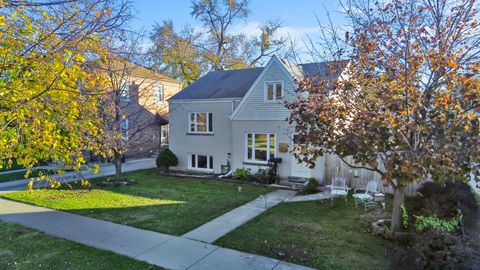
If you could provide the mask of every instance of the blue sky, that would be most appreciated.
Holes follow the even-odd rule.
[[[318,15],[322,23],[326,23],[325,10],[328,10],[335,23],[342,24],[344,20],[341,12],[341,8],[337,0],[251,0],[250,6],[251,12],[250,17],[234,26],[234,31],[242,32],[248,34],[256,34],[258,30],[258,25],[271,19],[277,19],[281,21],[283,25],[282,34],[287,34],[295,40],[302,40],[307,34],[314,38],[318,33],[318,29],[316,19],[314,13]],[[191,10],[191,0],[134,0],[134,7],[136,10],[136,17],[132,22],[132,28],[151,31],[152,25],[156,22],[160,23],[164,20],[171,19],[177,30],[189,23],[192,27],[201,26],[190,14]]]

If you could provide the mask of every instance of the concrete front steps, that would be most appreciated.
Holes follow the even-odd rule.
[[[286,179],[282,179],[279,184],[273,184],[269,186],[276,188],[281,189],[297,190],[298,191],[303,189],[308,183],[308,179],[304,178],[292,177],[290,177]]]

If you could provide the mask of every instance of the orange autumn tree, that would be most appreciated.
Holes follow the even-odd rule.
[[[401,206],[404,202],[406,187],[411,183],[426,179],[437,181],[457,180],[465,181],[474,163],[479,162],[479,128],[480,82],[478,77],[480,48],[480,32],[478,28],[478,1],[472,0],[447,1],[411,0],[377,1],[361,0],[352,0],[343,4],[352,23],[353,31],[345,35],[346,49],[339,50],[335,57],[346,59],[351,59],[341,78],[335,81],[319,81],[314,78],[307,78],[299,83],[299,91],[302,97],[296,102],[287,105],[292,111],[289,121],[295,124],[298,133],[308,141],[297,158],[314,166],[317,158],[327,153],[336,154],[350,167],[371,170],[381,174],[383,178],[394,189],[394,201],[392,215],[392,229],[399,230],[402,224]],[[346,157],[353,157],[354,163],[348,163]]]

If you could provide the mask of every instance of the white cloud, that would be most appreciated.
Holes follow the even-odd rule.
[[[290,38],[294,40],[300,40],[305,39],[307,35],[311,35],[319,32],[317,26],[311,27],[298,27],[284,26],[279,29],[277,34],[281,37]],[[248,36],[254,36],[258,37],[261,33],[260,28],[262,24],[259,22],[252,21],[237,25],[233,28],[232,33],[237,34],[242,33]]]

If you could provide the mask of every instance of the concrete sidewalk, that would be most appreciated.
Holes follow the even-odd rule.
[[[115,173],[115,166],[112,164],[108,164],[103,166],[100,166],[98,174],[94,174],[91,170],[82,170],[81,175],[76,172],[69,172],[65,174],[60,175],[56,175],[50,176],[54,179],[57,179],[64,183],[69,182],[77,181],[81,179],[81,177],[90,179],[114,175]],[[122,164],[122,172],[127,172],[139,170],[143,169],[156,168],[155,158],[145,158],[143,159],[128,160]],[[0,191],[6,191],[23,190],[27,189],[28,182],[31,181],[28,179],[22,179],[18,180],[5,182],[0,182]],[[41,182],[36,182],[34,185],[35,188],[42,187],[48,184],[45,180]]]
[[[0,198],[0,220],[18,223],[44,232],[48,234],[77,242],[101,249],[108,250],[169,269],[210,270],[215,269],[242,270],[247,269],[264,270],[306,270],[311,268],[305,267],[270,258],[246,253],[194,240],[140,229],[68,213],[6,200]]]
[[[19,172],[25,172],[29,169],[15,169],[17,170],[12,170],[2,171],[1,170],[0,175],[5,174],[9,174]],[[55,167],[46,165],[41,165],[43,166],[39,166],[31,168],[33,170],[43,170],[41,169],[50,170],[55,169]]]
[[[286,200],[286,202],[296,202],[313,201],[329,199],[331,198],[331,192],[329,191],[321,191],[323,192],[315,193],[316,194],[299,195],[292,197]]]
[[[196,240],[208,243],[212,243],[221,237],[259,215],[268,209],[294,196],[296,192],[289,190],[278,190],[260,197],[225,214],[183,235],[182,237],[194,240]]]

